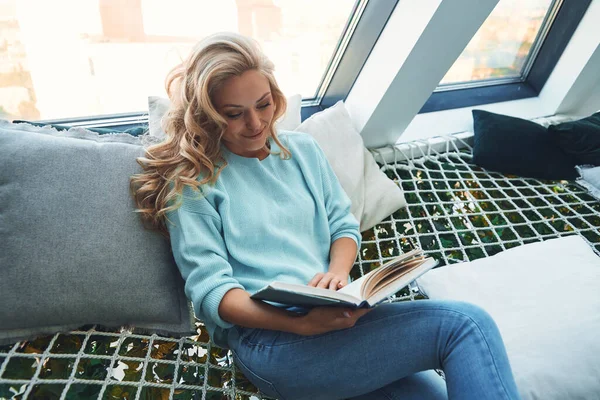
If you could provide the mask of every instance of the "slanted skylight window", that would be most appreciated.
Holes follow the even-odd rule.
[[[437,91],[450,90],[467,87],[472,87],[525,81],[537,53],[556,14],[562,0],[500,0],[497,5],[462,53],[440,82]]]
[[[0,119],[54,120],[104,116],[147,111],[147,96],[152,95],[165,96],[164,79],[169,70],[182,58],[186,56],[199,39],[218,31],[236,31],[256,38],[275,64],[278,81],[286,94],[300,93],[307,99],[314,99],[327,76],[328,67],[335,64],[332,59],[335,51],[343,45],[341,38],[361,3],[354,0],[173,0],[168,2],[163,0],[0,0]]]
[[[562,0],[500,0],[452,66],[442,78],[438,86],[418,113],[426,113],[537,97],[551,75],[593,0],[566,1]]]

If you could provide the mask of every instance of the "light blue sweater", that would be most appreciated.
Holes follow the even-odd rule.
[[[225,345],[225,330],[234,326],[220,317],[218,307],[225,293],[233,288],[241,288],[252,294],[273,281],[307,284],[316,273],[328,270],[330,245],[338,238],[347,237],[354,239],[360,249],[359,223],[350,212],[351,203],[338,181],[323,152],[314,139],[307,134],[296,132],[279,132],[279,138],[292,154],[292,159],[283,160],[275,153],[261,160],[239,156],[222,147],[228,164],[223,170],[214,187],[204,186],[205,197],[201,197],[186,186],[183,195],[183,205],[167,215],[172,224],[167,221],[174,258],[185,281],[185,290],[194,307],[196,316],[203,321],[216,344]],[[271,138],[271,154],[281,150]]]

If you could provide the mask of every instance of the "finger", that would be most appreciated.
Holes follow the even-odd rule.
[[[358,316],[358,311],[360,310],[352,309],[348,309],[341,312],[341,318],[337,319],[337,323],[339,324],[341,330],[342,329],[349,328],[353,327],[356,323],[359,317]]]
[[[329,285],[329,289],[332,290],[336,290],[338,289],[341,282],[340,281],[338,278],[334,278],[330,281]]]
[[[345,282],[340,280],[338,284],[338,288],[341,288],[347,285],[346,284]]]
[[[332,278],[333,277],[329,276],[326,275],[322,277],[320,282],[318,283],[317,287],[324,288],[328,288],[330,281],[331,283]]]
[[[324,275],[323,273],[317,273],[308,284],[308,286],[316,287],[319,282]]]

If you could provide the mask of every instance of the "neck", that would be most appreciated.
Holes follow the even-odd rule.
[[[240,153],[234,151],[224,142],[222,143],[223,145],[228,151],[241,157],[250,158],[256,158],[260,160],[261,161],[268,157],[270,154],[271,145],[269,140],[268,138],[264,146],[255,152],[255,153],[251,155],[239,154]]]

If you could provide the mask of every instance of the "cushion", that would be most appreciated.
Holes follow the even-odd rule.
[[[578,165],[586,164],[600,166],[600,111],[588,117],[578,120],[549,126],[548,131],[564,152],[572,157]]]
[[[417,280],[420,289],[433,299],[449,299],[469,302],[480,306],[489,312],[496,322],[502,335],[520,394],[524,400],[597,399],[600,392],[600,298],[600,259],[582,237],[574,235],[512,248],[488,258],[447,266],[430,271]]]
[[[159,233],[145,229],[138,214],[134,212],[134,203],[129,193],[129,177],[141,170],[135,159],[144,154],[140,139],[126,134],[101,135],[79,128],[63,131],[24,124],[14,124],[0,120],[0,299],[0,343],[9,343],[45,334],[71,330],[86,324],[97,324],[109,327],[131,325],[143,330],[176,336],[193,334],[194,330],[192,310],[184,292],[183,282],[171,253],[169,244]]]
[[[553,114],[555,115],[534,118],[530,120],[547,128],[551,125],[566,122],[573,121],[581,118],[572,114]]]
[[[581,178],[577,180],[577,183],[585,187],[589,192],[593,196],[600,201],[600,166],[596,167],[590,166],[578,166],[577,169],[581,176]]]
[[[123,129],[115,127],[113,128],[101,128],[97,127],[84,129],[101,134],[126,133],[132,136],[140,136],[147,132],[147,126],[140,123],[133,127]],[[46,126],[50,126],[55,129],[59,131],[65,131],[70,130],[71,126],[55,124],[49,124],[32,121],[18,120],[13,120],[12,123],[28,123],[28,124],[41,127]]]
[[[276,129],[280,130],[284,130],[291,131],[297,128],[301,123],[301,112],[302,94],[296,94],[291,96],[287,97],[287,107],[286,112],[276,123]]]
[[[151,136],[159,138],[162,140],[165,136],[161,124],[161,119],[168,109],[171,101],[167,98],[156,96],[148,96],[149,115],[148,118],[149,128],[149,132]],[[285,113],[276,124],[276,128],[282,130],[293,130],[299,126],[301,121],[301,105],[302,97],[299,93],[291,96],[287,97],[287,108]]]
[[[339,101],[335,105],[313,115],[302,123],[296,130],[310,134],[314,137],[324,152],[344,190],[352,202],[351,211],[360,223],[360,231],[366,231],[406,204],[402,189],[381,171],[370,152],[365,148],[361,136],[354,126],[343,102]]]
[[[575,168],[575,162],[561,150],[548,133],[545,127],[527,120],[489,112],[481,110],[473,110],[474,132],[473,163],[490,170],[527,177],[542,179],[574,179],[578,176]]]

